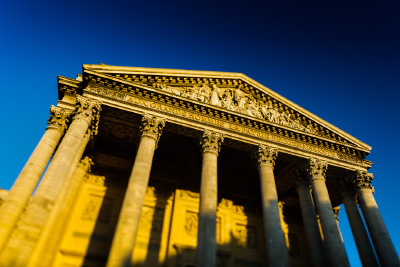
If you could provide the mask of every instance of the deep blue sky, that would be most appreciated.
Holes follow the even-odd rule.
[[[45,130],[49,106],[57,104],[57,74],[73,78],[81,72],[82,64],[95,64],[104,63],[112,65],[239,72],[245,74],[373,147],[368,159],[375,162],[370,171],[374,173],[375,197],[398,252],[400,247],[399,215],[397,201],[400,183],[398,152],[399,148],[400,116],[398,101],[400,94],[398,89],[400,52],[400,6],[397,2],[373,1],[273,1],[273,3],[228,1],[144,1],[127,3],[115,1],[106,3],[99,1],[87,2],[63,1],[12,1],[2,0],[0,4],[0,75],[2,103],[0,107],[1,143],[0,167],[2,171],[0,187],[8,190]],[[360,266],[343,207],[340,222],[344,240],[353,266]]]

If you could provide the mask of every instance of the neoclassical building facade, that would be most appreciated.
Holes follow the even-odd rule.
[[[373,196],[372,175],[368,171],[372,163],[366,159],[371,147],[246,76],[238,73],[141,68],[104,65],[83,65],[82,73],[75,79],[58,76],[58,106],[51,106],[48,127],[9,192],[0,191],[0,266],[12,267],[61,266],[208,266],[349,266],[338,223],[339,205],[344,204],[362,264],[366,266],[400,266],[399,259]]]

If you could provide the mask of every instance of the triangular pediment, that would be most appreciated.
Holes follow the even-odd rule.
[[[167,96],[177,102],[187,102],[199,107],[199,111],[218,116],[223,116],[235,123],[257,127],[264,129],[274,134],[333,150],[344,157],[348,155],[362,159],[369,153],[371,147],[290,101],[268,88],[243,74],[239,73],[200,71],[127,67],[123,67],[104,65],[83,65],[82,82],[79,86],[80,90],[88,86],[101,86],[115,92],[121,91],[125,93],[140,94],[140,90],[144,90],[149,98],[152,92]],[[60,83],[65,87],[69,82],[59,79]]]
[[[142,85],[171,94],[214,106],[234,112],[266,121],[273,125],[291,129],[313,135],[319,136],[342,143],[355,146],[365,151],[369,151],[371,147],[318,117],[243,74],[239,73],[162,69],[127,67],[122,67],[106,65],[84,65],[84,69],[111,76],[115,78]]]

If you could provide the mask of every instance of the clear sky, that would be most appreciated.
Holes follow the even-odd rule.
[[[0,108],[1,142],[0,167],[2,171],[0,188],[9,189],[45,130],[49,107],[57,104],[57,75],[75,78],[77,73],[81,73],[82,65],[104,63],[112,65],[238,72],[243,73],[341,129],[373,147],[367,159],[375,162],[370,170],[374,175],[375,197],[398,252],[400,248],[400,214],[397,203],[400,185],[399,162],[398,158],[400,125],[399,99],[400,21],[400,5],[398,1],[270,1],[165,1],[129,1],[129,4],[117,1],[18,1],[1,0],[0,5],[0,94],[2,101]],[[360,265],[343,206],[339,222],[352,266]]]

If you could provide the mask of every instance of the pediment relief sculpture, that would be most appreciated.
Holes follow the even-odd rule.
[[[252,95],[243,91],[243,86],[240,85],[236,88],[225,88],[219,87],[215,84],[207,84],[195,85],[187,87],[170,86],[165,83],[153,83],[152,87],[163,91],[212,105],[221,107],[233,111],[257,118],[266,120],[272,123],[285,126],[309,133],[322,135],[318,131],[316,123],[313,125],[311,121],[301,117],[287,107],[280,105],[270,98],[265,100],[257,99]]]

